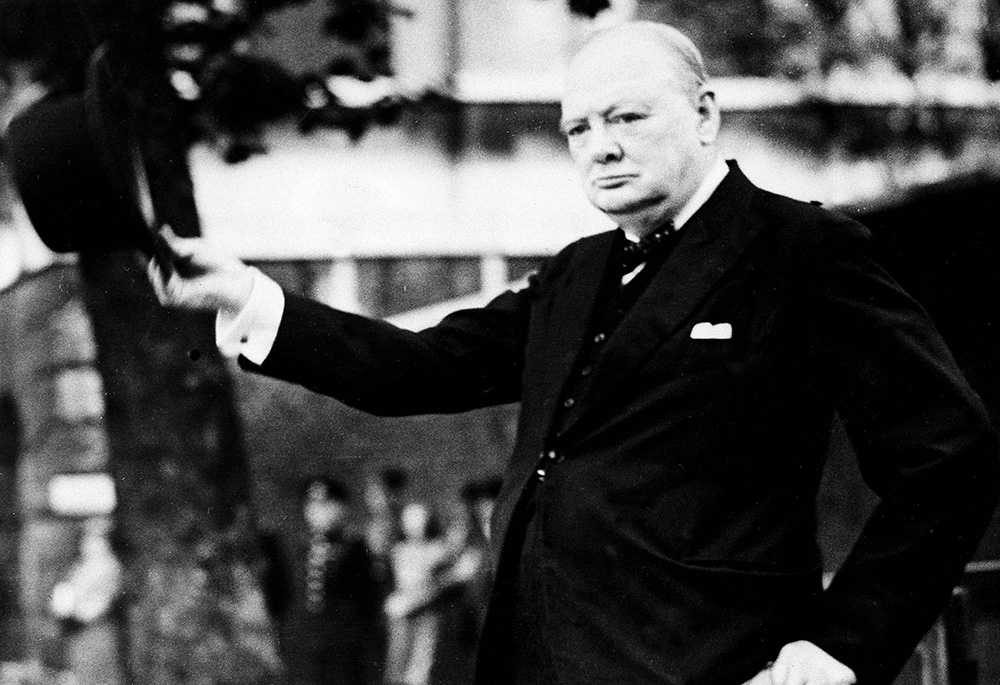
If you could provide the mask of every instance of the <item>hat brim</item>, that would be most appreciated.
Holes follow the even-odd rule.
[[[42,100],[15,118],[8,128],[8,144],[13,178],[29,218],[43,242],[55,252],[109,251],[138,248],[150,256],[157,252],[156,233],[160,228],[151,201],[144,161],[135,132],[134,117],[124,89],[116,77],[108,47],[102,46],[95,51],[88,65],[84,93]]]

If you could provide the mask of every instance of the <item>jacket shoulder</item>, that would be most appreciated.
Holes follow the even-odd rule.
[[[872,240],[872,235],[869,229],[861,223],[836,210],[828,209],[815,203],[801,201],[772,192],[758,189],[751,206],[751,220],[761,222],[761,229],[769,238],[771,244],[778,254],[806,265],[844,251],[867,251]]]

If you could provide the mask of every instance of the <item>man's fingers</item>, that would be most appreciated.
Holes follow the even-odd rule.
[[[227,261],[214,250],[210,244],[202,237],[178,237],[169,225],[165,225],[157,235],[159,241],[173,262],[179,266],[188,264],[203,268],[220,267]]]
[[[848,677],[845,672],[838,669],[824,668],[815,664],[808,664],[795,662],[786,664],[777,661],[771,672],[773,685],[851,685],[855,682],[853,677]]]
[[[155,259],[150,259],[147,265],[147,275],[155,294],[158,300],[161,304],[165,304],[165,299],[164,278],[163,273],[159,265]]]
[[[857,677],[851,669],[815,645],[807,641],[799,641],[783,646],[770,671],[770,678],[774,685],[854,685]]]
[[[205,275],[239,271],[243,269],[243,264],[232,255],[218,250],[212,243],[201,237],[184,238],[177,236],[168,225],[158,234],[174,268],[182,277],[191,278]]]
[[[159,301],[164,306],[203,310],[217,310],[221,308],[239,310],[248,300],[253,287],[252,271],[236,257],[219,250],[202,237],[186,238],[178,237],[169,226],[164,226],[157,235],[157,242],[162,248],[161,253],[168,263],[165,265],[155,258],[148,264],[148,276]]]
[[[189,260],[195,258],[201,253],[205,251],[202,247],[203,240],[199,238],[182,238],[172,234],[172,232],[168,235],[165,231],[160,234],[162,238],[162,243],[174,261],[178,261]]]
[[[797,663],[789,659],[782,659],[779,655],[779,658],[771,668],[771,679],[774,685],[805,685],[810,682]],[[817,680],[815,685],[821,685],[823,681]]]
[[[148,277],[158,301],[163,305],[171,305],[176,304],[176,278],[173,274],[165,275],[162,269],[155,259],[151,259],[148,264],[147,271]]]

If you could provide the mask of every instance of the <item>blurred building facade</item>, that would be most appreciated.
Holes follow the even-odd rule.
[[[556,127],[563,64],[592,30],[629,17],[675,22],[703,46],[724,112],[723,149],[763,188],[864,214],[908,204],[919,189],[965,177],[991,182],[1000,175],[1000,8],[986,0],[854,0],[847,2],[621,0],[593,20],[573,16],[559,0],[410,0],[414,14],[394,18],[396,83],[408,93],[430,93],[391,126],[373,129],[358,143],[331,131],[300,137],[289,122],[268,132],[269,153],[232,166],[206,145],[191,150],[190,162],[205,235],[258,266],[291,291],[414,329],[430,325],[453,308],[478,305],[518,281],[565,244],[610,226],[586,203]],[[73,556],[79,524],[53,516],[45,499],[46,485],[55,473],[104,470],[107,459],[100,374],[72,260],[52,255],[37,241],[5,179],[0,178],[0,583],[0,602],[13,608],[0,619],[0,661],[43,657],[58,628],[46,610],[48,593]],[[410,473],[415,497],[445,504],[455,501],[464,482],[499,472],[513,439],[515,406],[457,416],[379,420],[297,388],[233,371],[260,527],[280,533],[295,527],[295,490],[302,476],[334,472],[357,486],[387,467],[401,467]],[[850,447],[837,433],[821,507],[823,548],[834,569],[872,503],[849,459]],[[317,2],[282,12],[251,47],[305,71],[324,59]],[[987,659],[981,666],[981,683],[1000,682],[1000,665]],[[8,84],[0,96],[0,109],[12,110],[23,92]],[[1000,639],[995,622],[977,627],[980,642]],[[982,556],[1000,556],[996,525]],[[987,398],[996,414],[1000,401],[991,384]],[[948,682],[941,676],[924,674],[924,682]]]

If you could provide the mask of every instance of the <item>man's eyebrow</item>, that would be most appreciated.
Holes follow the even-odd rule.
[[[599,116],[605,119],[619,110],[626,109],[648,109],[649,105],[643,101],[635,99],[624,98],[616,101],[609,104],[597,113]],[[584,123],[590,118],[585,114],[580,116],[567,118],[560,121],[558,129],[564,133],[575,124]]]
[[[582,114],[582,115],[566,118],[560,121],[560,130],[564,131],[569,127],[578,123],[585,123],[589,118],[587,114]],[[613,103],[597,113],[601,117],[607,117],[618,105],[617,103]]]

